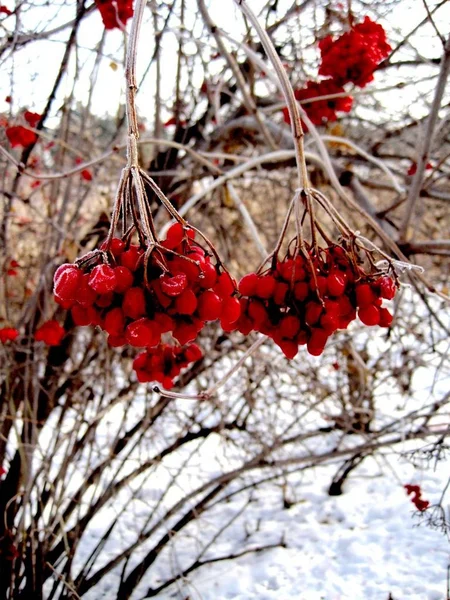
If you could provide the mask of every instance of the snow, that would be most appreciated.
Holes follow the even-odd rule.
[[[288,510],[281,507],[276,489],[261,489],[259,499],[245,515],[248,523],[260,521],[260,530],[253,536],[253,547],[283,539],[286,546],[243,556],[233,560],[206,565],[188,576],[187,580],[156,596],[160,600],[170,599],[211,600],[221,599],[248,600],[387,600],[390,593],[394,600],[445,600],[449,548],[447,538],[440,532],[421,524],[399,481],[390,474],[383,473],[375,461],[368,459],[345,484],[345,494],[331,498],[326,492],[332,470],[325,470],[309,481],[304,480],[292,487],[296,502]],[[437,501],[449,471],[441,462],[439,472],[419,472],[397,457],[390,457],[389,462],[403,482],[420,482],[424,494],[431,502]],[[236,550],[241,545],[235,540]]]

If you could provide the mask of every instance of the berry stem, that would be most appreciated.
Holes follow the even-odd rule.
[[[276,245],[274,249],[257,269],[258,274],[269,260],[272,260],[273,266],[272,264],[274,270],[276,265],[278,255],[289,224],[290,218],[296,201],[297,195],[297,191],[290,204],[279,236]]]
[[[114,235],[114,232],[118,224],[119,219],[122,205],[122,200],[127,179],[128,173],[126,168],[124,168],[121,173],[120,179],[115,197],[114,202],[109,230],[105,242],[105,246],[108,251],[111,244],[111,241]],[[125,215],[122,216],[125,218]]]
[[[146,4],[146,0],[136,0],[134,10],[126,59],[125,73],[127,89],[126,90],[126,113],[128,125],[128,167],[138,167],[137,141],[139,137],[135,99],[137,88],[136,73],[137,45],[144,11]]]

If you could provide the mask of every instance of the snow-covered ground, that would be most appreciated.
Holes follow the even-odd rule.
[[[449,372],[443,360],[448,351],[448,340],[435,338],[430,342],[426,323],[422,342],[402,330],[400,321],[388,341],[384,332],[369,335],[367,368],[380,373],[373,381],[376,415],[374,431],[387,427],[387,443],[349,474],[340,496],[328,496],[328,488],[344,458],[327,458],[327,465],[312,467],[312,458],[337,448],[353,448],[366,441],[362,435],[346,435],[338,429],[322,433],[333,419],[323,418],[340,414],[340,404],[321,399],[315,411],[314,390],[302,388],[312,383],[304,374],[320,365],[320,377],[334,394],[344,382],[332,345],[320,359],[303,355],[290,364],[270,346],[261,348],[261,353],[269,353],[272,379],[256,393],[248,432],[230,431],[194,440],[153,462],[154,458],[185,431],[195,432],[200,425],[212,426],[221,419],[214,405],[186,399],[175,402],[135,445],[115,473],[113,466],[104,469],[98,486],[85,495],[99,498],[112,484],[148,460],[148,468],[129,483],[97,513],[83,535],[73,562],[75,578],[112,522],[115,529],[95,559],[88,577],[138,541],[143,544],[135,547],[125,569],[128,576],[166,534],[171,538],[145,573],[130,600],[142,600],[167,581],[176,577],[176,582],[151,598],[170,600],[450,600],[447,596],[447,574],[450,563],[450,541],[441,530],[430,527],[430,516],[436,526],[437,506],[450,476],[450,453],[438,461],[420,452],[412,456],[411,452],[436,441],[436,436],[402,442],[401,434],[410,430],[414,412],[449,397]],[[175,515],[166,512],[194,490],[233,469],[239,468],[279,434],[297,440],[273,451],[280,465],[287,459],[283,472],[280,467],[246,471],[208,504],[208,509],[174,535],[174,523],[192,506],[194,496]],[[148,409],[144,395],[136,395],[127,406],[118,402],[105,414],[96,431],[95,461],[107,456],[121,426],[129,429]],[[124,565],[122,560],[96,585],[81,596],[87,600],[116,600]],[[244,396],[240,372],[221,391],[225,420],[230,406],[237,411]],[[432,507],[420,515],[405,492],[404,484],[420,484],[424,498]],[[68,498],[84,480],[83,465],[89,466],[92,457],[89,453],[73,468],[72,481],[65,484]],[[448,434],[450,419],[445,407],[427,423],[434,431]],[[411,345],[420,361],[410,373],[401,351]],[[367,335],[362,331],[353,335],[354,344],[363,348]],[[269,472],[277,476],[255,488],[251,485]],[[208,564],[180,576],[197,559]],[[406,394],[401,391],[401,375],[405,375],[410,385]],[[284,392],[276,398],[271,398],[269,383]],[[443,502],[448,522],[450,518],[448,493]],[[397,376],[384,377],[385,364],[391,374],[397,366]],[[231,555],[240,555],[232,560],[216,560]],[[288,378],[283,377],[289,364],[292,369]],[[139,534],[150,531],[148,538]],[[72,431],[74,423],[65,424]]]
[[[248,527],[256,527],[259,519],[259,532],[252,536],[254,546],[284,539],[285,546],[243,556],[233,560],[206,565],[155,598],[162,599],[219,600],[389,600],[446,600],[447,567],[450,563],[450,544],[443,533],[422,524],[402,486],[406,481],[422,485],[423,497],[436,503],[449,474],[448,463],[439,463],[437,471],[418,471],[404,461],[391,457],[389,462],[399,480],[385,463],[375,463],[371,458],[348,478],[343,496],[331,497],[326,494],[332,471],[327,468],[313,480],[304,478],[298,485],[289,485],[287,493],[295,503],[287,510],[280,505],[278,492],[271,495],[270,488],[261,489],[257,500],[247,513]],[[252,544],[236,539],[234,548],[236,552]],[[231,509],[224,506],[224,514]]]

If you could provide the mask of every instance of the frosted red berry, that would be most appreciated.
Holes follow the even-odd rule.
[[[56,301],[61,300],[63,301],[72,300],[76,297],[79,290],[80,283],[84,273],[74,265],[65,263],[56,270],[54,277],[54,283],[53,292],[56,297]]]
[[[97,265],[91,272],[88,282],[90,287],[96,292],[100,294],[105,294],[113,291],[116,285],[116,275],[113,268],[105,264]]]
[[[173,276],[162,276],[160,279],[161,288],[162,292],[168,296],[172,297],[179,296],[186,288],[188,284],[188,279],[186,273],[180,273]]]

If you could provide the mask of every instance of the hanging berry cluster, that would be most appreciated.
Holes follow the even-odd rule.
[[[12,148],[17,147],[21,147],[25,148],[35,143],[38,138],[36,133],[27,128],[27,126],[19,125],[9,125],[6,120],[3,124],[6,126],[5,133],[8,140]],[[41,115],[27,110],[23,114],[23,118],[29,127],[35,128],[41,119]]]
[[[207,322],[220,320],[223,328],[230,330],[239,318],[241,307],[237,294],[236,283],[223,266],[213,246],[202,233],[187,224],[178,214],[153,181],[143,170],[130,177],[130,170],[124,169],[113,213],[110,233],[102,246],[71,264],[61,264],[54,276],[54,297],[56,302],[70,312],[75,326],[97,326],[108,334],[108,344],[113,347],[129,346],[147,350],[137,358],[134,366],[140,381],[153,380],[168,384],[188,364],[202,357],[198,347],[189,343],[195,340]],[[164,240],[157,239],[147,196],[143,185],[144,181],[151,187],[169,213],[176,221],[168,230]],[[114,235],[120,216],[124,231],[120,237]],[[126,223],[130,214],[133,222],[129,228]],[[139,243],[132,243],[134,233]],[[164,339],[171,341],[169,346]]]
[[[234,295],[236,289],[235,282],[227,272],[211,261],[211,256],[195,239],[195,230],[176,222],[168,231],[166,239],[149,253],[141,246],[130,243],[127,239],[113,238],[103,249],[72,264],[65,264],[58,268],[54,277],[54,296],[56,301],[66,309],[70,308],[75,325],[97,325],[107,333],[109,346],[118,347],[127,344],[137,348],[154,347],[160,344],[162,335],[169,332],[182,345],[194,340],[207,322],[220,318],[224,327],[229,327],[240,317],[240,302]]]
[[[156,381],[162,384],[165,389],[171,389],[174,385],[174,378],[178,376],[182,370],[203,357],[203,353],[197,344],[192,343],[183,347],[166,344],[160,344],[155,347],[149,348],[144,352],[138,355],[133,362],[133,367],[136,373],[138,381],[142,383]]]
[[[387,57],[392,49],[387,42],[386,34],[382,26],[376,23],[366,16],[363,22],[353,25],[351,30],[335,39],[330,35],[322,39],[319,43],[319,48],[321,52],[321,62],[318,74],[331,77],[337,85],[342,86],[350,82],[359,87],[364,87],[375,78],[373,73],[383,59]]]
[[[133,16],[133,0],[95,0],[98,9],[99,9],[105,29],[123,28],[128,20]]]
[[[244,334],[256,330],[270,337],[281,349],[287,358],[294,358],[301,345],[306,345],[309,354],[317,356],[322,353],[330,336],[339,329],[345,329],[358,316],[363,325],[389,327],[393,319],[391,312],[383,304],[384,300],[393,300],[397,290],[396,277],[380,269],[373,261],[370,251],[356,241],[341,219],[337,220],[325,197],[319,196],[320,202],[327,210],[342,233],[338,244],[331,242],[315,218],[312,202],[318,192],[310,190],[294,197],[294,203],[304,202],[304,216],[310,215],[311,243],[304,240],[302,231],[304,218],[297,220],[298,235],[289,245],[290,250],[282,258],[278,256],[284,234],[280,238],[277,248],[259,270],[244,276],[239,283],[238,289],[241,295],[241,315],[235,327]],[[326,245],[320,245],[317,240],[317,230],[322,236]]]
[[[387,43],[386,34],[382,26],[372,21],[369,17],[365,17],[364,22],[353,25],[351,29],[335,39],[330,35],[322,39],[319,43],[319,47],[321,54],[321,61],[318,74],[329,78],[318,82],[308,80],[304,88],[295,90],[295,97],[299,102],[315,98],[336,94],[345,94],[345,84],[351,83],[360,87],[364,87],[375,78],[373,73],[383,59],[387,57],[392,47]],[[351,96],[343,95],[339,97],[314,101],[303,105],[304,110],[314,125],[320,125],[337,120],[337,112],[347,112],[351,110],[353,100]],[[283,113],[285,122],[290,123],[288,110],[284,108]],[[307,128],[303,123],[303,127],[307,132]]]
[[[204,235],[184,221],[148,174],[138,166],[137,140],[139,133],[134,105],[135,77],[132,69],[127,69],[128,162],[122,173],[113,209],[110,230],[104,245],[72,263],[60,266],[54,275],[54,296],[57,303],[71,312],[74,325],[95,325],[107,333],[109,346],[116,347],[128,346],[144,350],[135,358],[133,366],[139,382],[158,381],[170,389],[183,368],[202,358],[201,350],[193,343],[207,322],[219,320],[224,331],[239,331],[244,334],[256,330],[272,338],[288,358],[294,358],[300,345],[306,345],[311,355],[321,355],[330,335],[338,329],[345,329],[357,316],[366,325],[390,326],[392,315],[382,302],[394,298],[397,285],[394,273],[379,268],[372,259],[373,250],[368,250],[324,196],[318,191],[306,187],[306,177],[301,177],[305,187],[296,192],[275,250],[257,271],[244,277],[239,284],[239,297],[235,281],[223,266],[214,247]],[[148,195],[150,191],[174,221],[163,241],[157,237]],[[328,237],[315,215],[314,202],[318,203],[331,218],[340,235],[337,243]],[[350,110],[351,98],[347,97],[318,105],[326,114],[314,119],[335,119],[335,110]],[[338,82],[332,79],[318,84],[309,83],[304,96],[342,91]],[[282,246],[294,208],[297,235],[287,246],[287,252],[280,258]],[[122,19],[118,1],[113,3],[115,18]],[[303,226],[309,216],[309,239],[305,240]],[[108,2],[96,0],[106,13]],[[318,232],[323,240],[322,246],[317,239]],[[121,220],[121,235],[116,234]],[[134,64],[127,54],[127,64]]]
[[[338,117],[337,112],[348,112],[352,109],[353,99],[351,96],[340,96],[338,97],[319,100],[309,103],[305,103],[303,107],[306,113],[313,124],[319,126],[327,122],[332,122],[336,121]],[[341,94],[345,93],[344,87],[337,85],[332,79],[327,79],[319,82],[311,81],[307,81],[305,88],[294,90],[294,97],[300,102],[311,99],[336,94]],[[290,123],[289,111],[284,107],[283,112],[285,122]],[[303,130],[308,131],[307,127],[303,122]]]
[[[391,277],[367,272],[355,263],[354,258],[340,246],[335,245],[317,250],[311,247],[303,254],[288,254],[281,260],[277,259],[268,270],[243,276],[239,284],[239,291],[242,295],[242,314],[236,326],[245,335],[254,329],[268,336],[281,348],[286,357],[293,358],[301,345],[306,345],[309,353],[316,356],[322,353],[329,337],[339,329],[345,329],[357,316],[364,325],[387,327],[391,324],[393,318],[388,308],[382,307],[383,299],[393,299],[397,287]]]

